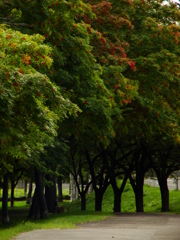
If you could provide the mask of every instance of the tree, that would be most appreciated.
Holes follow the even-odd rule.
[[[18,169],[15,165],[13,168],[13,173],[9,173],[9,176],[11,184],[11,207],[14,207],[14,192],[16,185],[17,187],[18,182],[21,178],[23,174],[25,169],[20,169],[18,165]]]
[[[75,109],[78,114],[77,118],[72,117],[60,123],[59,136],[70,142],[72,138],[74,142],[71,152],[77,147],[77,152],[76,160],[80,158],[79,154],[89,151],[88,144],[95,140],[97,144],[101,143],[106,148],[116,135],[118,139],[131,135],[135,144],[133,157],[136,170],[136,186],[130,178],[135,191],[137,211],[143,211],[143,187],[144,175],[149,166],[149,143],[156,137],[158,131],[160,140],[164,134],[173,138],[176,143],[180,142],[179,127],[179,63],[179,23],[179,11],[175,4],[163,5],[161,1],[146,1],[139,0],[135,1],[127,0],[118,2],[113,0],[108,2],[97,0],[90,1],[91,6],[87,3],[83,3],[79,1],[58,1],[54,2],[50,0],[42,1],[20,2],[16,0],[0,4],[1,12],[0,21],[8,23],[13,28],[28,33],[41,33],[46,37],[45,42],[54,49],[50,56],[54,58],[53,66],[49,71],[42,58],[42,54],[37,56],[32,66],[37,70],[48,75],[61,89],[63,96],[78,105],[81,110]],[[70,101],[65,108],[72,110]],[[28,147],[34,150],[33,144]],[[123,128],[123,134],[121,134],[120,128]],[[114,171],[115,165],[110,168]],[[51,102],[55,109],[54,102]],[[49,100],[45,102],[50,104]]]
[[[134,147],[134,143],[132,143],[130,139],[128,139],[126,135],[122,140],[122,135],[118,140],[117,135],[116,137],[107,148],[103,148],[101,145],[101,156],[105,165],[110,179],[110,183],[112,187],[114,195],[114,202],[113,211],[116,212],[121,212],[121,198],[127,181],[134,169],[134,162],[132,157],[133,155]]]
[[[17,28],[24,32],[33,33],[43,33],[46,37],[46,42],[53,47],[54,67],[48,74],[54,82],[63,87],[61,89],[64,96],[69,98],[77,103],[81,107],[86,109],[87,102],[90,103],[90,99],[94,94],[93,92],[97,85],[97,81],[100,81],[99,76],[99,68],[96,64],[89,45],[89,39],[87,31],[85,31],[83,23],[75,24],[75,18],[86,9],[86,5],[81,7],[77,1],[75,5],[67,2],[57,1],[55,5],[52,1],[46,1],[40,2],[32,1],[27,4],[17,1],[12,1],[14,2],[2,4],[3,14],[8,14],[8,17],[3,19],[4,21],[9,23],[13,28]],[[12,19],[16,19],[14,24],[10,24]],[[13,10],[14,14],[11,14]],[[64,129],[66,131],[65,126]]]
[[[8,203],[8,182],[9,178],[8,177],[8,173],[6,173],[5,175],[4,173],[3,182],[3,189],[2,204],[2,223],[5,224],[9,224],[10,222],[9,216],[8,213],[8,205],[7,207]]]
[[[175,171],[179,170],[180,166],[179,158],[180,160],[179,151],[179,145],[175,144],[173,140],[164,136],[161,141],[161,145],[160,146],[158,140],[154,141],[151,148],[151,155],[152,167],[155,172],[157,176],[160,188],[161,194],[161,201],[162,205],[161,210],[163,212],[169,211],[169,191],[167,181],[168,177]]]
[[[52,60],[50,56],[51,52],[51,48],[43,44],[44,38],[39,35],[29,36],[7,28],[1,25],[0,28],[0,37],[2,44],[0,48],[1,55],[0,68],[1,94],[0,93],[1,103],[1,116],[0,123],[1,127],[0,132],[0,143],[1,166],[4,170],[4,174],[9,171],[13,171],[13,160],[17,159],[22,165],[35,164],[37,157],[32,159],[34,155],[38,155],[39,152],[43,150],[45,146],[51,144],[54,137],[56,136],[58,128],[57,121],[65,116],[68,108],[72,110],[71,105],[63,99],[56,85],[51,83],[48,76],[37,71],[38,68],[48,68],[52,64]],[[39,59],[37,64],[37,58]]]
[[[90,147],[85,149],[85,154],[87,163],[88,163],[90,174],[92,181],[93,190],[95,191],[95,211],[101,211],[102,209],[102,203],[104,194],[106,190],[110,184],[110,178],[108,170],[106,166],[106,163],[99,152],[97,151],[98,147],[94,145],[92,145],[90,149]]]
[[[82,211],[86,210],[86,194],[88,191],[89,187],[92,183],[92,181],[88,181],[88,177],[89,173],[88,165],[83,151],[83,147],[80,145],[78,145],[78,143],[75,138],[72,137],[69,141],[70,151],[68,155],[68,161],[66,161],[65,166],[69,173],[71,173],[75,182],[77,189],[81,199],[81,209]]]
[[[30,208],[28,218],[31,219],[40,219],[38,218],[44,219],[48,217],[48,209],[44,195],[43,190],[44,192],[43,175],[42,170],[39,170],[36,166],[35,168],[35,182],[36,186],[33,198],[31,207]]]
[[[53,60],[50,58],[51,50],[48,46],[43,45],[43,37],[39,35],[30,36],[21,34],[10,29],[6,30],[1,27],[0,37],[3,44],[1,47],[1,87],[1,95],[2,104],[1,111],[3,118],[1,118],[1,147],[1,154],[10,154],[15,157],[26,157],[27,152],[31,147],[31,150],[42,149],[41,143],[47,144],[47,141],[56,135],[57,123],[58,118],[66,114],[66,108],[65,103],[69,104],[61,96],[57,87],[51,83],[47,76],[38,72],[37,71],[34,62],[36,62],[36,58],[39,58],[39,68],[44,68],[42,61],[46,63],[49,68]],[[22,144],[22,136],[23,138],[24,145],[19,145]],[[23,106],[20,109],[19,106]],[[57,106],[54,105],[56,102]],[[37,140],[39,144],[36,143]],[[25,151],[24,156],[23,151]]]
[[[137,211],[143,211],[143,184],[144,178],[143,176],[150,165],[147,155],[147,151],[149,152],[149,145],[157,136],[158,131],[160,141],[165,134],[172,137],[176,143],[179,143],[179,84],[179,54],[179,44],[178,40],[179,36],[179,19],[180,13],[175,4],[163,5],[161,1],[123,1],[119,2],[111,1],[114,13],[120,16],[128,16],[132,23],[133,27],[126,32],[124,36],[129,44],[127,51],[127,57],[131,59],[135,63],[136,69],[133,73],[127,69],[124,73],[125,77],[134,80],[138,80],[139,84],[138,96],[131,104],[132,109],[126,116],[126,125],[134,138],[137,142],[137,146],[136,176],[136,185],[139,189],[138,192],[141,193],[141,201],[138,203],[136,199],[136,205],[139,205]]]

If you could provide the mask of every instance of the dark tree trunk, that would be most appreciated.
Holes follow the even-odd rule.
[[[4,176],[3,183],[3,189],[2,204],[2,224],[9,224],[10,222],[9,216],[8,213],[8,181],[9,179],[8,174],[7,172]]]
[[[43,192],[44,187],[43,184],[43,175],[40,171],[35,168],[35,181],[36,187],[32,203],[29,213],[29,219],[36,219],[41,218],[43,219],[48,217],[48,211],[45,198]]]
[[[35,188],[34,194],[32,200],[32,204],[30,208],[28,217],[29,219],[33,219],[35,220],[40,218],[40,210],[37,194],[37,188]]]
[[[158,177],[158,181],[160,186],[161,196],[161,204],[162,202],[161,211],[164,212],[168,212],[169,210],[169,191],[167,183],[167,179],[165,175],[160,175],[162,176],[156,176]]]
[[[13,179],[11,182],[11,207],[14,207],[14,195],[15,185]]]
[[[39,171],[36,169],[35,170],[35,179],[37,194],[38,201],[40,209],[40,218],[47,218],[48,216],[48,211],[44,195],[43,190],[44,189],[43,182],[43,174]]]
[[[129,174],[128,171],[124,176],[123,182],[122,183],[119,189],[117,185],[116,179],[115,178],[113,182],[112,180],[112,184],[111,182],[113,188],[114,194],[114,206],[113,211],[116,212],[121,212],[121,202],[122,194],[124,190]]]
[[[114,206],[113,211],[116,212],[121,212],[121,196],[122,194],[119,188],[115,188],[113,189],[114,193]]]
[[[55,176],[53,176],[53,180],[54,192],[54,205],[57,206],[58,204],[57,193],[57,189],[56,185],[57,181]]]
[[[144,178],[144,174],[137,174],[136,172],[136,183],[135,185],[135,180],[131,177],[133,176],[129,176],[131,186],[132,186],[135,196],[136,208],[136,212],[144,212],[143,199],[143,194]]]
[[[58,189],[58,200],[59,202],[63,202],[63,198],[62,189],[62,178],[60,175],[57,179]]]
[[[31,198],[32,194],[32,181],[30,181],[29,184],[29,188],[27,198],[26,200],[26,204],[30,204],[32,201],[32,196]]]
[[[81,197],[81,211],[85,211],[86,209],[86,192],[84,191],[82,191],[80,195]]]
[[[26,198],[27,192],[27,180],[25,180],[24,190],[24,194]]]
[[[95,175],[94,158],[92,162],[89,152],[86,149],[85,154],[86,152],[86,157],[89,167],[90,173],[92,184],[90,185],[91,191],[94,190],[95,190],[95,211],[102,211],[102,204],[103,196],[105,191],[109,185],[109,184],[108,180],[107,175],[104,180],[103,178],[104,173],[103,168],[104,170],[103,166],[99,175],[99,180],[100,178],[99,184],[98,182],[99,188],[97,185],[97,179]]]
[[[173,150],[173,145],[168,146],[166,151],[164,148],[163,152],[161,149],[161,152],[159,154],[158,162],[153,162],[153,168],[156,173],[158,180],[160,188],[161,194],[161,211],[164,212],[168,212],[169,210],[169,191],[167,181],[168,176],[174,171],[174,167],[172,163],[170,168],[169,163],[169,162],[171,154],[172,148]]]
[[[50,213],[54,213],[57,206],[57,202],[56,189],[56,180],[55,176],[47,176],[46,178],[47,180],[52,182],[54,184],[49,185],[51,186],[46,186],[45,189],[45,197],[47,205],[48,210]]]
[[[144,173],[138,172],[140,173],[136,173],[136,190],[135,194],[136,204],[136,212],[144,212],[143,198],[143,194],[144,178]]]
[[[102,201],[103,199],[104,191],[100,190],[102,189],[95,188],[95,211],[102,211]]]
[[[144,212],[143,199],[143,194],[144,178],[145,174],[151,165],[150,158],[148,157],[149,153],[148,145],[146,143],[142,142],[141,143],[141,148],[136,150],[135,157],[135,161],[136,179],[135,197],[136,201],[136,212]]]
[[[99,189],[97,186],[95,183],[96,183],[96,181],[94,178],[94,184],[93,184],[95,192],[95,211],[102,211],[102,203],[104,194],[106,190],[110,184],[109,177],[109,175],[106,175],[105,179],[103,179],[103,171],[101,175],[101,180],[99,184]]]

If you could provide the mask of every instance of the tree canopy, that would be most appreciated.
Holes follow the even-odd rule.
[[[162,1],[136,0],[110,1],[94,0],[50,0],[26,1],[13,0],[9,1],[0,1],[0,143],[0,166],[3,170],[2,175],[8,171],[13,171],[13,165],[17,164],[44,166],[52,171],[56,171],[64,160],[70,169],[69,160],[78,162],[73,165],[82,170],[82,176],[91,167],[91,172],[95,175],[93,165],[98,167],[98,173],[105,169],[104,159],[109,159],[111,167],[110,171],[106,169],[106,173],[115,173],[115,179],[119,170],[113,171],[117,167],[131,169],[127,164],[137,158],[136,164],[132,164],[138,176],[138,169],[142,170],[143,179],[146,167],[142,166],[148,158],[148,151],[158,139],[166,144],[170,139],[178,148],[180,141],[179,117],[180,113],[180,83],[179,79],[180,75],[180,45],[179,41],[180,33],[180,11],[176,4],[170,2],[166,4]],[[138,161],[142,163],[140,168],[136,167]],[[128,145],[132,151],[129,156]],[[128,172],[125,180],[130,177]],[[119,163],[123,158],[123,164]],[[86,167],[81,168],[84,163]]]
[[[51,82],[47,75],[36,70],[40,68],[43,72],[44,68],[50,68],[53,60],[50,56],[52,51],[51,48],[43,43],[44,37],[37,34],[31,36],[9,29],[5,26],[1,25],[0,32],[0,36],[1,42],[0,46],[1,58],[0,64],[1,66],[0,70],[1,92],[0,96],[1,100],[1,132],[0,136],[1,148],[1,159],[6,159],[2,162],[7,165],[7,156],[18,158],[26,158],[30,157],[34,151],[43,151],[44,146],[51,144],[54,138],[57,134],[59,121],[62,121],[69,111],[74,111],[78,109],[71,104],[69,100],[65,100],[60,93],[58,88],[55,84]]]

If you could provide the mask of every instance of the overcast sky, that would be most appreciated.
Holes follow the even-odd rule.
[[[180,0],[171,0],[171,2],[173,2],[180,3]],[[166,3],[168,3],[168,1],[164,1],[164,5]]]
[[[179,3],[179,0],[171,0],[171,2],[175,2]]]

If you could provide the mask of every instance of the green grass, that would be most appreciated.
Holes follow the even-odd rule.
[[[82,212],[80,210],[80,200],[75,201],[72,203],[67,202],[69,201],[64,201],[65,212],[58,214],[50,214],[48,219],[35,221],[28,221],[27,218],[29,207],[27,207],[25,201],[19,202],[15,202],[15,206],[14,209],[9,208],[9,213],[11,222],[10,226],[5,227],[0,223],[0,240],[8,240],[12,238],[20,233],[37,229],[48,229],[57,228],[61,229],[68,228],[74,228],[76,225],[84,222],[101,220],[108,216],[112,216],[113,206],[113,191],[110,186],[104,195],[102,207],[102,212],[94,212],[94,198],[95,200],[94,192],[87,195],[87,210]],[[146,184],[144,187],[144,208],[145,212],[153,213],[160,212],[161,208],[161,203],[160,192],[159,188],[148,187]],[[130,184],[127,184],[123,193],[122,198],[122,212],[135,212],[135,197]],[[170,211],[173,213],[180,213],[180,191],[170,191]],[[67,195],[68,191],[64,193]],[[1,202],[0,204],[0,210],[1,208]]]
[[[29,221],[27,220],[28,208],[25,207],[25,204],[22,204],[22,208],[20,208],[17,212],[16,214],[11,208],[9,212],[11,222],[10,226],[6,227],[0,225],[0,239],[2,240],[6,240],[11,239],[15,236],[22,232],[33,231],[31,230],[40,229],[56,229],[75,228],[77,223],[78,224],[90,221],[96,221],[104,219],[106,217],[112,215],[109,213],[105,213],[101,212],[97,213],[93,211],[88,211],[82,212],[78,210],[70,212],[67,211],[67,212],[59,214],[49,214],[49,215],[48,219],[41,220],[35,221]]]
[[[14,197],[18,198],[19,197],[23,197],[24,195],[24,189],[21,189],[15,188],[14,195]],[[12,196],[11,195],[11,191],[9,188],[8,193],[8,197]],[[0,197],[2,197],[2,189],[0,189]]]

